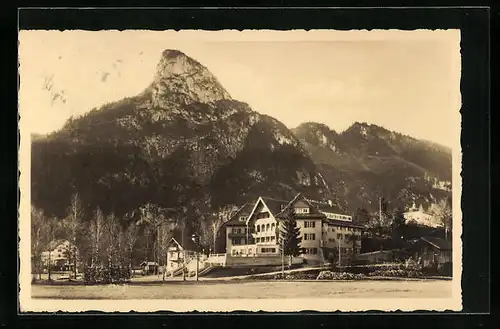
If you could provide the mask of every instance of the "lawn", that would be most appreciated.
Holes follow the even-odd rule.
[[[135,284],[92,286],[79,285],[75,286],[32,285],[32,298],[68,299],[209,299],[213,298],[222,299],[237,299],[312,298],[446,298],[451,296],[451,281],[439,280],[377,281],[362,280],[360,281],[310,281],[306,282],[268,281],[243,281],[239,282],[223,281],[172,281],[161,284]]]

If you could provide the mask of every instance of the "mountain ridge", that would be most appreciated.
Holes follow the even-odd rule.
[[[330,185],[336,184],[335,193],[349,204],[351,212],[360,207],[365,207],[372,211],[376,211],[377,205],[376,199],[382,196],[393,200],[394,207],[406,207],[410,201],[416,200],[420,203],[428,206],[439,198],[448,197],[451,192],[445,186],[451,188],[451,149],[433,142],[424,141],[372,124],[356,122],[340,134],[321,123],[306,122],[291,130],[302,143],[315,163]]]

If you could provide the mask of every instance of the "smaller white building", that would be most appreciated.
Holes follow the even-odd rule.
[[[407,224],[412,223],[419,225],[431,227],[435,228],[442,227],[435,218],[435,217],[425,212],[422,205],[418,208],[416,206],[414,202],[412,206],[408,211],[404,213],[405,221]]]
[[[166,272],[170,274],[174,274],[177,272],[182,271],[182,268],[189,267],[191,260],[195,259],[196,255],[195,246],[190,242],[185,242],[184,246],[180,243],[173,237],[170,241],[167,251],[166,266]],[[199,257],[204,255],[198,255]]]
[[[78,250],[67,240],[58,240],[52,241],[49,245],[49,250],[41,252],[41,260],[44,267],[46,267],[50,264],[51,267],[55,267],[64,270],[69,270],[73,265],[73,261],[68,258],[70,257],[74,257],[75,253],[78,259]]]

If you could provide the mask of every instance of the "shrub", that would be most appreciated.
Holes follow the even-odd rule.
[[[345,268],[345,271],[352,273],[359,274],[363,274],[368,275],[374,272],[387,271],[395,270],[418,271],[422,270],[421,266],[414,262],[408,261],[407,262],[391,263],[375,264],[369,265],[349,266]]]
[[[346,272],[339,272],[325,271],[321,271],[316,278],[316,280],[356,280],[363,279],[365,276],[362,274],[357,274]]]
[[[371,276],[375,276],[392,277],[399,277],[414,278],[421,277],[423,272],[415,270],[399,269],[385,269],[383,270],[379,270],[372,272],[367,275]]]
[[[83,279],[85,284],[101,284],[120,283],[125,282],[130,279],[130,270],[126,267],[118,266],[110,267],[96,266],[92,267],[88,266],[84,268]]]

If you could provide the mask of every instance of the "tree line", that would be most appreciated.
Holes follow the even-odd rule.
[[[83,278],[86,283],[112,283],[127,280],[131,277],[134,265],[137,260],[149,261],[153,260],[160,266],[166,267],[168,247],[175,232],[186,235],[188,230],[200,232],[200,247],[207,251],[214,250],[216,236],[223,223],[228,219],[234,208],[229,206],[222,209],[217,213],[207,215],[203,218],[198,227],[190,228],[186,227],[186,209],[168,208],[148,203],[138,209],[119,217],[112,213],[106,215],[98,208],[89,216],[84,214],[84,208],[78,194],[73,194],[67,214],[63,219],[46,216],[43,211],[33,206],[31,210],[31,254],[32,272],[41,279],[42,272],[46,271],[50,281],[54,270],[52,255],[52,251],[56,246],[55,241],[68,241],[64,248],[64,255],[71,270],[70,278],[76,279],[79,272],[83,273]],[[140,244],[145,254],[139,253]],[[165,280],[165,270],[162,276]],[[41,256],[45,252],[46,258]]]

